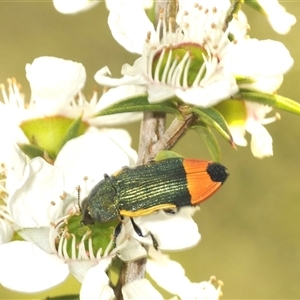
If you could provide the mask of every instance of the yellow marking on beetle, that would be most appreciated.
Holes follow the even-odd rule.
[[[161,209],[175,209],[177,208],[176,205],[172,204],[160,204],[152,207],[147,208],[134,211],[132,211],[120,210],[120,215],[125,216],[131,217],[135,217],[149,214]]]

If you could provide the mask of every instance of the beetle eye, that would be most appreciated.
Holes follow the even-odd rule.
[[[90,224],[94,224],[94,219],[92,217],[88,208],[88,202],[86,197],[82,202],[81,204],[82,218],[82,223],[84,223],[86,225]]]
[[[93,224],[95,223],[94,220],[91,216],[89,211],[87,210],[85,210],[82,216],[82,222],[86,225]]]

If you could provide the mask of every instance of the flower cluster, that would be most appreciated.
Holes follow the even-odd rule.
[[[31,99],[27,103],[15,78],[8,80],[8,93],[5,85],[1,85],[3,100],[0,104],[0,133],[2,144],[0,151],[0,283],[7,288],[23,292],[38,292],[52,287],[64,281],[70,273],[82,284],[80,299],[112,299],[116,296],[107,271],[115,260],[129,263],[148,257],[146,271],[163,289],[183,299],[220,299],[222,282],[214,287],[215,278],[199,283],[192,283],[185,275],[184,269],[161,252],[165,250],[182,250],[196,245],[202,238],[192,217],[196,208],[184,207],[177,211],[160,210],[142,216],[136,215],[133,223],[128,216],[106,223],[82,224],[81,200],[86,198],[93,187],[107,174],[113,174],[124,166],[135,167],[139,156],[131,146],[131,137],[126,130],[107,127],[140,120],[144,111],[171,112],[180,119],[192,114],[192,128],[201,128],[210,139],[208,144],[214,154],[217,148],[208,127],[213,126],[232,144],[246,146],[245,132],[251,133],[251,149],[254,156],[260,158],[273,155],[272,138],[264,126],[279,118],[278,114],[266,117],[274,105],[300,114],[299,104],[276,96],[285,74],[293,65],[293,60],[283,43],[271,40],[259,40],[249,37],[247,19],[237,4],[227,0],[199,0],[196,4],[189,1],[179,0],[177,14],[167,18],[165,10],[161,9],[155,26],[148,17],[144,9],[152,6],[152,1],[129,0],[106,1],[109,12],[108,24],[115,39],[127,50],[139,55],[133,65],[123,64],[121,78],[112,78],[108,67],[101,68],[95,75],[96,83],[109,88],[100,98],[97,92],[88,101],[82,91],[87,77],[83,64],[54,57],[39,57],[26,66],[26,75],[31,87]],[[275,1],[261,1],[257,2],[272,24],[280,33],[287,33],[296,20]],[[141,299],[146,293],[150,299],[164,299],[147,279],[136,279],[125,283],[121,290],[123,299]],[[93,7],[98,2],[86,0],[73,1],[55,0],[53,5],[62,13],[73,13]],[[282,16],[283,24],[279,25],[273,15]],[[122,229],[117,236],[114,231],[120,223]],[[159,251],[154,243],[153,235],[159,244]],[[138,234],[134,227],[138,227],[144,235]]]
[[[3,286],[23,292],[36,292],[52,287],[65,280],[70,272],[82,283],[81,299],[96,299],[96,293],[102,300],[101,295],[112,294],[108,285],[107,269],[116,254],[125,261],[146,257],[147,253],[140,243],[152,246],[152,240],[148,237],[139,237],[125,217],[122,231],[117,240],[117,247],[113,249],[111,237],[116,223],[95,226],[91,229],[82,225],[78,202],[78,192],[82,200],[105,173],[113,173],[123,166],[134,166],[137,157],[135,152],[130,146],[131,139],[126,131],[119,129],[107,129],[99,126],[104,118],[109,125],[109,117],[91,117],[95,113],[98,102],[96,92],[89,103],[80,92],[85,80],[85,71],[81,64],[52,57],[40,57],[31,64],[26,66],[27,75],[32,89],[32,99],[28,106],[24,104],[24,97],[20,94],[19,87],[15,80],[9,80],[8,95],[3,85],[2,89],[4,100],[2,107],[3,117],[2,121],[6,122],[7,134],[1,139],[5,142],[1,152],[2,172],[2,199],[1,212],[0,281]],[[191,217],[192,213],[189,209],[183,209],[173,216],[162,211],[145,217],[136,217],[135,221],[142,231],[153,233],[159,241],[161,249],[169,250],[188,248],[198,243],[200,239],[197,226]],[[62,147],[54,139],[62,137],[65,129],[64,122],[82,116],[85,132],[67,141]],[[42,156],[30,157],[24,154],[29,144],[43,149]],[[23,240],[11,241],[13,228]],[[62,74],[60,79],[56,73],[57,69]],[[176,231],[176,237],[183,236],[179,240],[173,236]],[[35,147],[27,153],[33,154]],[[132,114],[132,121],[138,117]],[[100,239],[99,245],[99,235],[107,237]],[[98,284],[93,284],[96,277]],[[165,230],[161,231],[162,223]],[[184,276],[181,271],[178,276]],[[124,120],[128,121],[128,114]],[[51,126],[47,123],[51,119]],[[149,291],[149,282],[146,286]]]

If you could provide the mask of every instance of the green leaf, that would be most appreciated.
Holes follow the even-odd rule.
[[[234,145],[234,143],[231,135],[226,121],[220,112],[214,108],[210,107],[211,108],[206,108],[192,107],[191,110],[194,114],[198,116],[199,120],[213,127],[229,142],[233,145]]]
[[[164,160],[170,158],[174,158],[178,157],[182,158],[183,157],[179,154],[173,151],[165,150],[160,151],[157,155],[156,155],[154,159],[155,161],[159,161]]]
[[[200,122],[192,127],[197,133],[200,136],[208,150],[213,161],[220,162],[221,158],[221,153],[219,145],[217,140],[215,136],[207,125],[202,122]]]
[[[143,95],[137,97],[131,98],[115,104],[111,106],[98,112],[95,116],[101,116],[115,114],[119,113],[134,112],[143,112],[147,111],[152,112],[164,112],[169,113],[175,115],[178,119],[182,119],[182,116],[178,109],[176,101],[172,100],[167,100],[162,102],[150,104],[148,101],[148,95]]]
[[[291,99],[278,95],[271,94],[265,93],[249,90],[241,90],[238,96],[242,100],[251,101],[266,105],[272,106],[280,109],[300,115],[300,104],[297,102]]]
[[[82,118],[80,115],[80,117],[74,120],[67,129],[63,137],[62,138],[57,154],[65,144],[66,143],[70,140],[79,136],[80,131],[82,122]]]

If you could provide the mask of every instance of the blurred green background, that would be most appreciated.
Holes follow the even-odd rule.
[[[230,177],[222,189],[208,201],[201,205],[201,211],[195,215],[203,241],[196,247],[186,251],[170,253],[171,257],[182,263],[189,278],[196,282],[209,279],[212,274],[225,282],[223,299],[300,299],[300,157],[300,116],[281,112],[282,120],[267,126],[274,140],[274,157],[261,160],[253,158],[249,147],[235,150],[219,137],[222,153],[222,162],[230,170]],[[28,100],[30,96],[30,90],[25,75],[25,64],[30,63],[37,57],[46,55],[55,56],[80,62],[85,66],[88,76],[85,93],[88,97],[96,85],[93,78],[95,72],[105,65],[109,66],[114,76],[119,76],[122,63],[132,63],[136,58],[117,44],[111,36],[106,23],[108,13],[103,2],[92,10],[76,15],[63,15],[55,11],[51,1],[0,1],[0,21],[1,35],[0,58],[0,82],[5,83],[8,77],[16,77],[21,84]],[[290,51],[295,60],[294,68],[286,75],[278,94],[300,101],[300,23],[296,24],[288,35],[282,36],[274,32],[265,18],[249,8],[245,8],[251,28],[250,36],[260,39],[275,39],[283,42]],[[32,295],[24,295],[6,290],[0,287],[0,299],[38,299],[42,297],[78,292],[80,285],[71,277],[67,282],[57,288],[44,293]],[[174,150],[187,157],[209,158],[207,151],[195,133],[189,132],[178,144]],[[281,1],[288,11],[296,15],[300,20],[300,1]],[[137,148],[139,123],[125,126],[133,136],[133,146]],[[280,56],[273,59],[279,60]],[[98,174],[101,179],[103,174]]]

